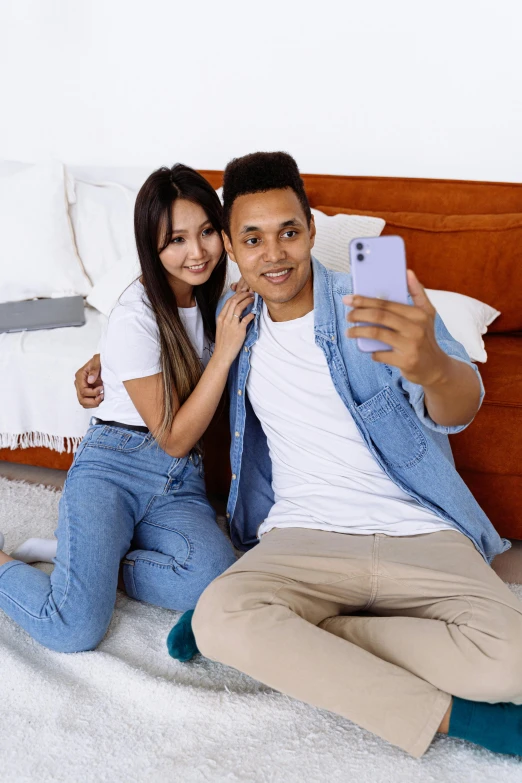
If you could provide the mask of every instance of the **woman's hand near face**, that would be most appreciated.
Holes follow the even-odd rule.
[[[212,356],[230,366],[239,352],[245,339],[248,324],[256,317],[251,313],[243,317],[244,310],[253,302],[253,294],[247,290],[235,293],[224,305],[217,319],[215,348]]]
[[[237,282],[231,284],[230,288],[237,293],[246,292],[254,293],[245,281],[242,275]]]
[[[253,300],[253,295],[247,292],[234,294],[225,304],[217,320],[215,350],[196,387],[187,400],[180,407],[177,398],[173,400],[173,406],[176,412],[170,432],[161,444],[162,448],[173,457],[184,457],[199,440],[207,428],[216,410],[225,388],[230,367],[240,350],[244,341],[248,324],[253,320],[255,314],[251,313],[241,318],[243,312]],[[133,403],[148,427],[154,434],[159,426],[162,407],[163,386],[160,374],[154,376],[124,381],[124,385]]]

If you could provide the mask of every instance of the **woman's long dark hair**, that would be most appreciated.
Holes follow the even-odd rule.
[[[141,187],[136,200],[134,215],[135,236],[142,273],[143,284],[157,323],[160,339],[160,348],[163,388],[163,407],[161,424],[155,436],[160,443],[170,432],[175,414],[173,402],[175,392],[181,406],[191,394],[200,379],[203,369],[200,361],[181,321],[174,292],[169,284],[166,271],[159,257],[160,252],[168,246],[172,233],[172,204],[179,198],[187,200],[202,207],[214,229],[220,234],[222,227],[222,205],[214,189],[198,172],[182,164],[176,164],[171,168],[163,167],[152,173]],[[221,257],[208,280],[202,284],[194,287],[194,294],[202,316],[206,336],[214,342],[216,328],[215,311],[224,287],[226,272],[226,253],[224,249]]]

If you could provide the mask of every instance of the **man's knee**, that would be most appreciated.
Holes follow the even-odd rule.
[[[255,632],[256,626],[250,622],[252,612],[268,605],[263,587],[259,582],[259,575],[254,572],[244,572],[232,571],[223,575],[208,586],[199,599],[193,618],[193,629],[198,647],[206,657],[225,663],[231,663],[230,656],[245,650],[251,644],[256,645]]]
[[[522,704],[522,686],[520,674],[512,668],[508,670],[504,665],[500,664],[496,667],[488,667],[481,671],[474,670],[474,675],[461,682],[460,686],[454,695],[474,701],[494,703],[506,702]]]
[[[522,664],[521,651],[519,648],[517,657],[514,650],[507,651],[504,657],[496,661],[489,661],[482,670],[477,672],[475,692],[472,699],[489,702],[507,702],[522,703]]]
[[[192,625],[197,645],[202,654],[211,659],[220,659],[218,647],[221,648],[224,632],[223,623],[234,585],[234,580],[230,575],[214,580],[203,592],[196,606],[192,620]]]
[[[503,631],[496,640],[495,649],[488,655],[484,654],[480,664],[470,667],[467,685],[463,682],[464,687],[469,688],[469,698],[473,700],[492,702],[509,702],[522,703],[522,614],[520,618],[516,616],[506,617]]]

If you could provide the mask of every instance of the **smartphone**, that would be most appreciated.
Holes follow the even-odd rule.
[[[404,242],[402,237],[391,235],[371,238],[356,238],[350,242],[350,260],[354,294],[367,297],[384,299],[408,305],[408,291],[406,271],[406,258]],[[356,338],[358,348],[363,352],[386,351],[393,349],[384,342],[368,338]]]

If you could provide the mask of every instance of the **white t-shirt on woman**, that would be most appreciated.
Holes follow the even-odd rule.
[[[105,421],[115,421],[132,425],[146,426],[134,405],[124,386],[124,381],[151,376],[161,372],[160,359],[160,344],[157,324],[142,283],[138,279],[128,287],[120,297],[118,303],[111,312],[100,345],[104,399],[97,410],[96,416]],[[212,346],[205,334],[201,312],[197,305],[190,308],[178,308],[181,320],[194,347],[205,368],[212,353]]]

